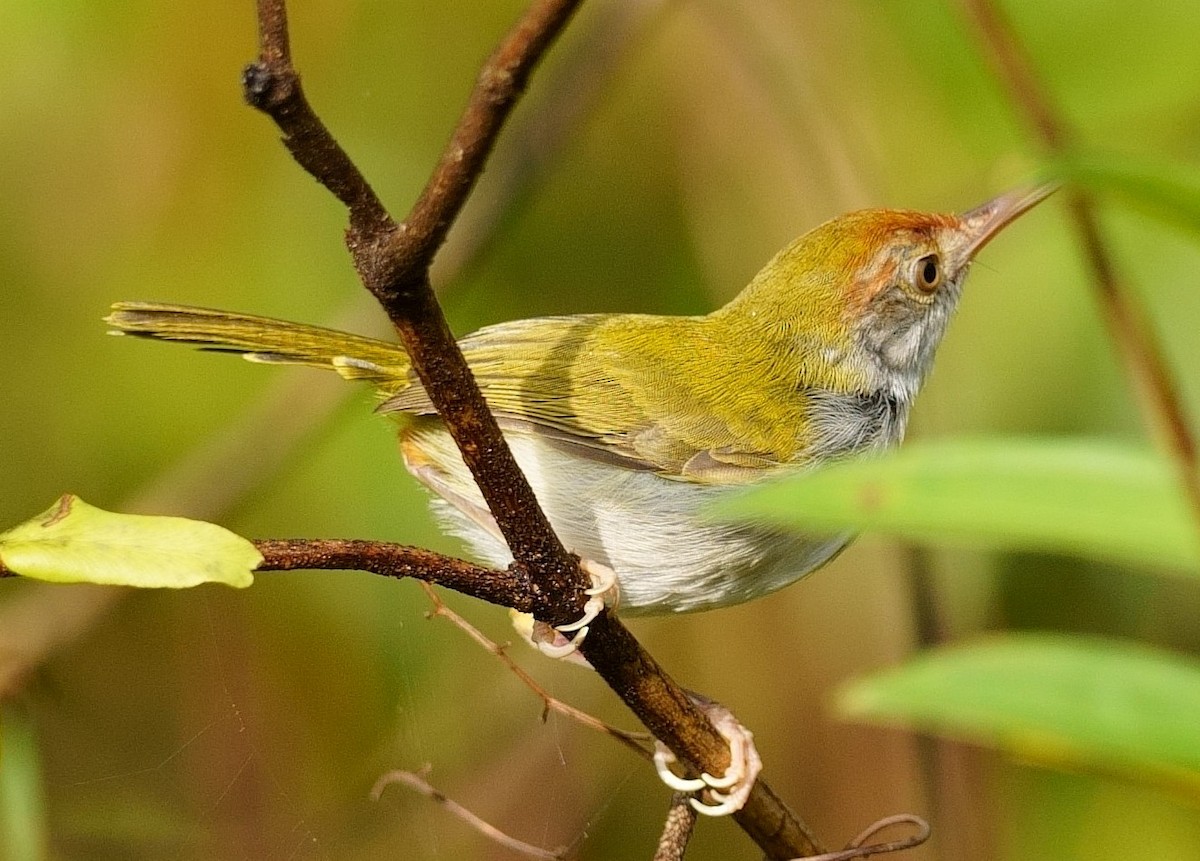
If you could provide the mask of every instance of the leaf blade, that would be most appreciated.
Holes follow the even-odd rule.
[[[89,505],[68,493],[46,512],[0,535],[0,559],[13,571],[25,577],[58,583],[79,582],[147,588],[186,588],[215,581],[241,589],[253,583],[253,571],[263,559],[252,543],[214,524],[175,517],[115,514]]]
[[[1200,663],[1137,644],[1099,638],[1042,634],[1019,634],[992,641],[938,649],[897,668],[845,686],[837,696],[837,711],[851,719],[910,727],[987,746],[1027,761],[1054,767],[1084,768],[1182,789],[1200,796],[1200,734],[1196,730],[1196,715],[1200,713]]]
[[[917,540],[999,549],[1059,552],[1110,561],[1160,566],[1200,574],[1200,540],[1168,463],[1150,451],[1136,446],[1089,439],[1018,439],[941,440],[914,444],[878,458],[849,461],[758,487],[721,502],[716,508],[717,516],[760,520],[792,528],[822,531],[845,529],[872,530]]]

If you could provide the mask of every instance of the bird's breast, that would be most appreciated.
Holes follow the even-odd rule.
[[[809,390],[806,395],[810,405],[809,418],[808,462],[815,464],[857,453],[888,448],[899,443],[904,436],[909,412],[909,401],[883,389],[872,393],[843,393],[824,390]]]

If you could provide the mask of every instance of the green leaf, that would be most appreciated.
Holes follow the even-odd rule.
[[[1112,193],[1127,199],[1155,217],[1200,234],[1200,171],[1191,166],[1109,156],[1074,154],[1053,162],[1048,167],[1048,173],[1102,193]]]
[[[0,535],[0,558],[8,568],[22,576],[54,582],[83,582],[151,588],[182,588],[215,581],[241,588],[253,583],[252,571],[262,562],[262,557],[252,543],[214,524],[174,517],[115,514],[91,506],[69,493],[47,512]]]
[[[1184,789],[1194,796],[1200,794],[1200,663],[1136,644],[1096,638],[1025,634],[990,642],[941,649],[919,657],[902,667],[846,686],[838,695],[838,710],[845,716],[866,721],[899,724],[992,747],[1019,758],[1056,767],[1093,769]]]
[[[882,457],[849,461],[766,485],[723,501],[716,510],[719,516],[763,520],[799,529],[832,531],[848,529],[875,530],[913,539],[992,548],[1051,551],[1114,561],[1163,565],[1200,574],[1200,537],[1168,462],[1150,451],[1129,445],[1094,440],[1021,438],[1004,440],[952,440],[912,444]]]

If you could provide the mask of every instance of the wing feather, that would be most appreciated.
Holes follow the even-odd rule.
[[[748,405],[736,401],[726,409],[722,369],[728,368],[727,345],[706,337],[704,318],[615,315],[584,315],[528,319],[490,326],[462,339],[459,344],[491,409],[504,429],[535,433],[584,457],[700,483],[729,483],[759,479],[769,468],[790,462],[795,441],[794,428],[781,433],[766,422],[745,419]],[[379,409],[426,415],[434,410],[421,385],[415,384],[385,401]],[[766,386],[762,397],[776,396]]]

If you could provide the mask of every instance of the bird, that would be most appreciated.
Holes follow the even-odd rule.
[[[489,325],[457,341],[470,369],[550,524],[594,582],[583,619],[539,639],[547,653],[566,656],[586,636],[588,622],[607,605],[631,616],[695,612],[746,602],[785,587],[825,564],[852,540],[853,533],[808,534],[761,523],[721,522],[705,516],[716,501],[751,485],[851,458],[874,456],[899,444],[976,256],[1002,229],[1050,195],[1056,185],[1040,184],[1013,189],[960,214],[879,208],[841,214],[801,235],[777,253],[729,303],[705,315],[598,313],[539,317]],[[113,332],[240,354],[253,362],[309,365],[374,385],[380,396],[378,411],[398,419],[400,451],[408,472],[432,492],[432,509],[446,529],[464,539],[476,557],[499,566],[512,562],[500,531],[402,346],[383,340],[265,317],[172,304],[119,301],[105,319]]]
[[[730,303],[708,315],[586,314],[525,319],[488,326],[458,341],[467,363],[549,520],[568,549],[616,572],[621,612],[632,616],[698,611],[749,601],[785,586],[824,564],[850,541],[849,534],[805,535],[766,526],[711,522],[702,513],[719,498],[749,484],[890,448],[902,440],[914,398],[925,381],[975,255],[999,230],[1047,196],[1054,186],[1042,185],[1005,194],[960,215],[873,208],[838,216],[802,235],[776,255]],[[435,494],[431,502],[440,520],[488,563],[512,561],[487,507],[401,345],[320,327],[196,307],[120,301],[105,320],[114,332],[240,353],[252,362],[308,364],[376,385],[383,399],[378,411],[400,418],[400,448],[408,472]]]

